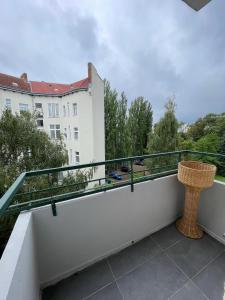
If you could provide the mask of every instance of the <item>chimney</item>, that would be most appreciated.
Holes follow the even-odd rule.
[[[88,75],[89,83],[93,82],[92,81],[92,63],[89,62],[88,65]]]
[[[27,73],[24,73],[19,77],[26,82],[28,81]]]

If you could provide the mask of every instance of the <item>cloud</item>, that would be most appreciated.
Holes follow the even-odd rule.
[[[165,102],[169,96],[176,95],[178,118],[186,122],[190,122],[209,112],[219,113],[225,111],[225,21],[225,5],[224,0],[211,1],[207,6],[197,13],[191,9],[180,0],[161,1],[155,0],[150,1],[144,0],[137,1],[87,0],[79,1],[67,0],[50,1],[36,0],[31,1],[19,0],[9,0],[2,3],[0,13],[0,72],[18,75],[25,71],[30,79],[61,82],[72,82],[86,76],[86,63],[91,60],[96,66],[101,76],[108,79],[113,87],[121,92],[125,91],[130,103],[137,96],[143,95],[152,103],[155,121],[162,117]]]

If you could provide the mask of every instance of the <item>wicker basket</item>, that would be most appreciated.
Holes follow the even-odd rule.
[[[202,237],[203,233],[197,224],[197,220],[198,208],[200,197],[200,193],[202,189],[212,186],[214,178],[216,171],[216,167],[213,165],[203,163],[195,161],[183,161],[178,164],[178,180],[185,185],[185,201],[184,214],[182,218],[178,220],[176,224],[179,231],[183,233],[186,236],[192,238],[197,239]]]
[[[215,174],[216,174],[216,166],[208,164],[195,161],[183,161],[178,164],[178,180],[182,182],[183,184],[194,187],[199,188],[206,188],[212,186]]]

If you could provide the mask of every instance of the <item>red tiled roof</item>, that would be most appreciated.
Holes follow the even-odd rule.
[[[0,85],[11,88],[21,90],[27,91],[32,93],[45,94],[60,94],[71,91],[72,90],[78,88],[88,88],[89,81],[89,77],[82,80],[70,84],[50,83],[42,81],[43,82],[33,81],[28,81],[28,82],[23,79],[4,74],[0,73]]]
[[[8,75],[1,73],[0,74],[0,85],[16,89],[18,89],[26,91],[30,91],[30,84],[24,80],[23,79]]]
[[[87,78],[76,82],[75,82],[71,84],[50,83],[44,82],[30,81],[31,86],[31,90],[33,93],[54,94],[59,94],[67,92],[76,88],[87,88],[88,86],[89,81],[88,78]]]

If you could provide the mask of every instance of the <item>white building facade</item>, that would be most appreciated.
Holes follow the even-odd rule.
[[[7,108],[11,110],[13,114],[19,113],[22,111],[29,111],[38,115],[37,122],[38,128],[47,132],[52,140],[56,140],[63,135],[63,143],[68,152],[68,160],[70,165],[88,163],[96,161],[105,161],[105,144],[104,121],[104,83],[98,74],[93,64],[88,63],[88,77],[72,84],[60,84],[32,81],[28,81],[26,74],[22,74],[20,78],[15,77],[3,74],[0,74],[0,115]],[[98,167],[95,172],[95,177],[100,178],[105,177],[105,171],[103,167]]]

